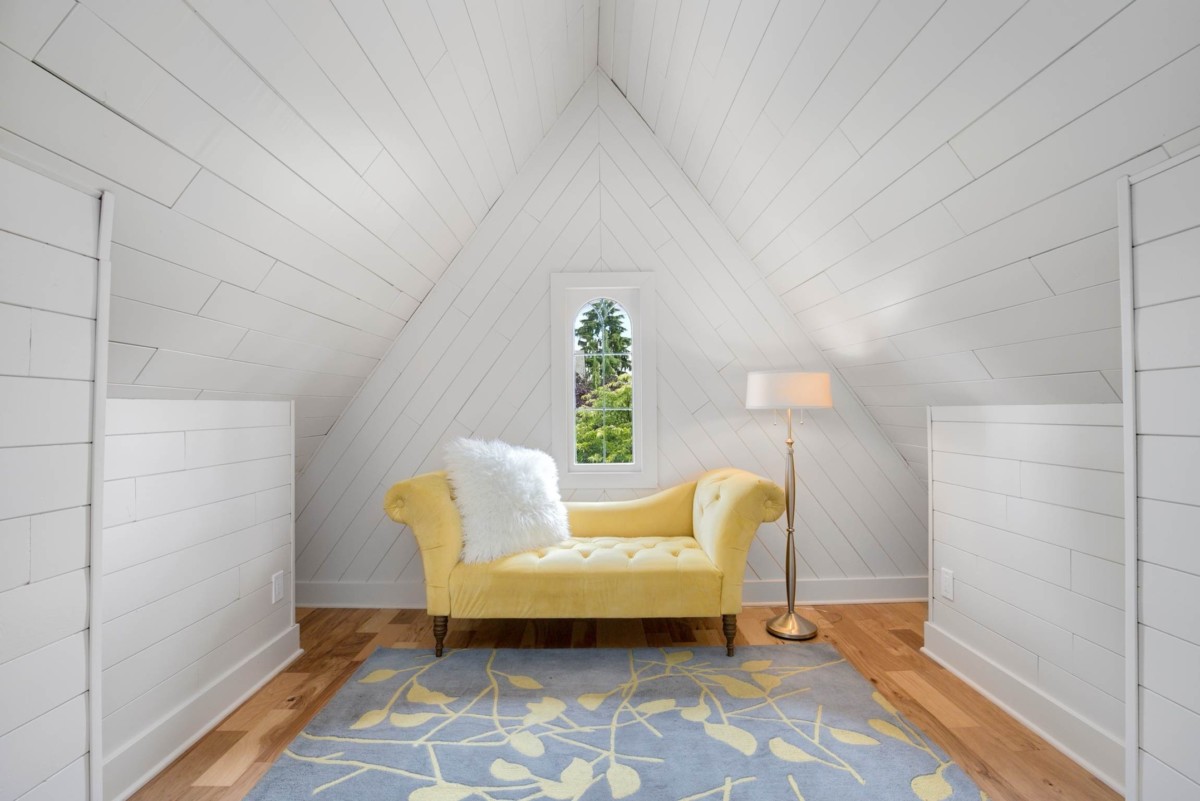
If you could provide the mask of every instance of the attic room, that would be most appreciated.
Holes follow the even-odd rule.
[[[1200,20],[1196,0],[0,0],[0,801],[290,801],[294,799],[768,801],[1200,801]]]

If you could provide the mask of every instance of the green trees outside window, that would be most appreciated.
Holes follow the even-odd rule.
[[[618,302],[601,297],[585,305],[578,315],[575,326],[574,380],[575,418],[575,461],[579,464],[629,464],[633,462],[633,370],[631,350],[631,328],[628,315]]]

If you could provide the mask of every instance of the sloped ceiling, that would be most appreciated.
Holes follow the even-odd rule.
[[[825,0],[601,0],[598,60],[796,316],[920,474],[925,472],[925,404],[1101,402],[1118,400],[1120,366],[1115,179],[1199,143],[1200,5],[1190,0],[1031,0]]]
[[[595,0],[528,2],[524,0],[85,0],[4,0],[0,10],[0,149],[86,187],[114,189],[118,195],[113,257],[111,392],[112,396],[295,398],[298,402],[299,460],[302,464],[595,66],[597,7]]]
[[[303,464],[597,63],[612,78],[807,331],[918,472],[924,472],[924,404],[1116,401],[1118,370],[1114,179],[1199,142],[1200,5],[1190,0],[741,0],[5,0],[0,3],[0,150],[84,186],[117,191],[110,391],[115,396],[296,398]]]

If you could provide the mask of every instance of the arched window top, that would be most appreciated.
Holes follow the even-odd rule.
[[[576,314],[575,329],[576,353],[630,353],[632,330],[628,313],[618,301],[605,297],[600,297],[587,302]]]
[[[574,459],[576,464],[630,464],[634,462],[634,376],[632,327],[628,313],[617,300],[600,296],[583,305],[577,313],[574,328]]]

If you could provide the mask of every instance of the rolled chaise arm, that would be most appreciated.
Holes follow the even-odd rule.
[[[701,546],[723,574],[721,607],[722,615],[734,615],[741,610],[745,565],[749,548],[760,525],[778,520],[785,508],[785,494],[778,485],[749,472],[736,469],[722,469],[706,472],[697,481],[693,507],[693,533]]]
[[[394,485],[385,496],[384,510],[394,521],[410,526],[418,542],[424,568],[428,614],[432,616],[450,615],[449,578],[451,571],[460,558],[462,547],[462,526],[460,516],[444,473],[436,472],[421,475]]]
[[[692,509],[696,482],[688,482],[642,498],[615,502],[566,502],[572,536],[583,537],[623,536],[628,537],[661,536],[692,536]]]

